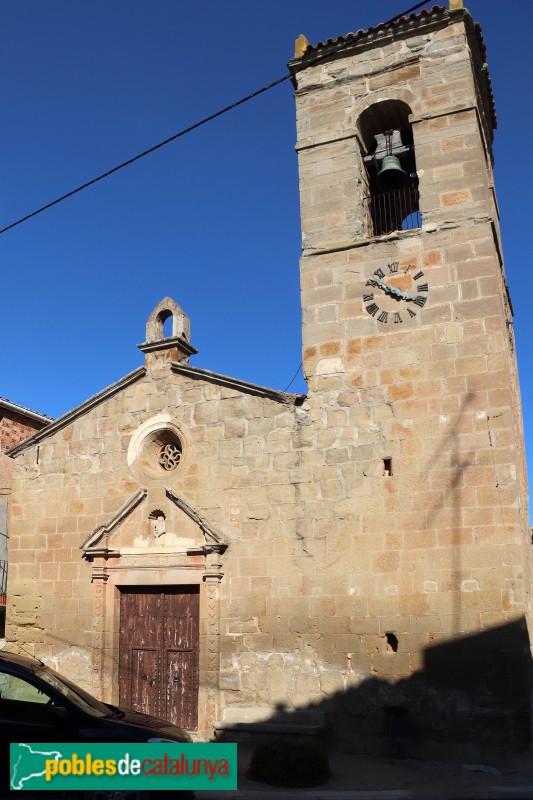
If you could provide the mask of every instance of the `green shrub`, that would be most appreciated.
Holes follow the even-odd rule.
[[[246,776],[251,779],[274,785],[295,788],[316,786],[325,782],[331,775],[327,753],[324,747],[316,741],[298,738],[286,737],[280,737],[258,744],[254,750]]]

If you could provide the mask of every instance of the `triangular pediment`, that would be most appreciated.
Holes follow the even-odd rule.
[[[200,528],[205,538],[206,544],[216,545],[225,549],[229,544],[228,540],[223,534],[218,531],[190,505],[185,500],[178,496],[173,490],[166,488],[166,496],[186,515]]]
[[[214,551],[224,552],[228,544],[227,538],[219,532],[195,509],[186,501],[170,489],[154,496],[147,489],[141,488],[136,492],[104,523],[95,528],[80,546],[85,556],[89,558],[101,555],[118,555],[135,552],[166,552],[197,553]]]
[[[141,488],[128,499],[107,522],[95,528],[87,538],[81,543],[80,548],[86,553],[93,551],[109,551],[112,549],[110,541],[113,533],[137,508],[146,498],[148,493],[146,489]]]

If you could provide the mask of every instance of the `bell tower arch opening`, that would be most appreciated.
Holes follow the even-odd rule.
[[[159,322],[161,326],[161,339],[167,339],[171,338],[174,334],[174,317],[170,311],[162,312],[159,317]]]
[[[421,226],[418,183],[412,128],[409,119],[412,109],[402,100],[382,100],[374,103],[362,112],[358,121],[358,133],[364,152],[363,159],[367,189],[365,200],[371,236],[379,236],[401,230],[417,229]]]

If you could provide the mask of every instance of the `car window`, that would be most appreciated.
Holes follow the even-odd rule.
[[[86,712],[99,717],[106,716],[110,716],[110,712],[109,708],[78,687],[50,668],[41,668],[35,672],[40,679],[44,681],[67,698],[79,708]]]
[[[7,673],[0,673],[0,699],[13,700],[24,702],[47,704],[51,701],[51,697],[36,687],[32,684],[21,678]]]
[[[63,705],[63,701],[58,697],[58,693],[70,701],[77,709],[96,717],[113,717],[112,709],[42,663],[29,663],[25,669],[33,675],[34,680],[27,680],[23,677],[13,675],[0,666],[0,699],[11,700],[18,700],[35,703]]]

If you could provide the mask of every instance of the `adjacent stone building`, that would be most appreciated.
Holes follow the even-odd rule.
[[[108,701],[168,717],[203,736],[247,724],[287,724],[311,711],[324,712],[330,736],[367,746],[382,739],[384,717],[405,728],[413,748],[439,741],[526,746],[529,740],[529,636],[530,537],[522,424],[509,295],[505,281],[492,170],[492,140],[496,119],[481,30],[457,2],[313,46],[300,36],[291,68],[296,96],[303,241],[301,272],[304,369],[310,393],[305,397],[278,392],[194,367],[188,316],[168,297],[148,319],[144,365],[10,451],[15,463],[12,509],[8,623],[10,636]],[[164,338],[164,322],[173,319],[172,336]]]
[[[0,398],[0,637],[4,632],[8,554],[8,532],[7,523],[8,499],[11,492],[13,461],[4,454],[7,450],[18,444],[33,433],[40,430],[51,421],[50,417],[28,409],[4,398]]]

